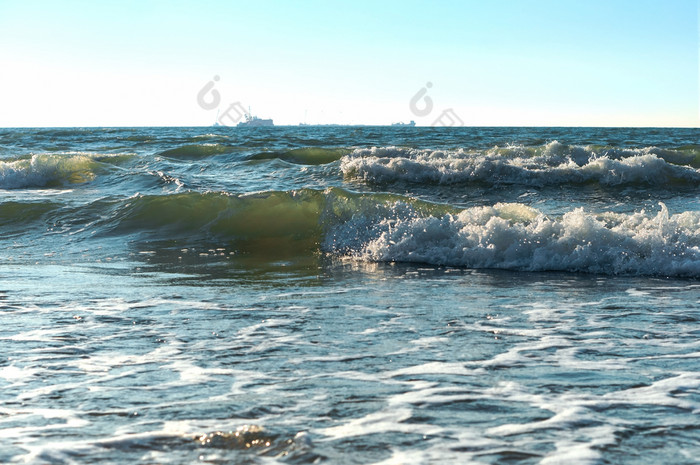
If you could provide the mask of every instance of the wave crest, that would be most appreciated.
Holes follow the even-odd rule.
[[[0,161],[0,189],[12,189],[34,187],[59,187],[68,184],[78,184],[94,180],[102,164],[95,155],[78,153],[68,153],[64,154],[36,154],[28,158],[10,161]]]
[[[344,176],[372,183],[404,182],[438,184],[465,184],[474,183],[497,184],[513,184],[537,186],[595,183],[607,186],[638,185],[662,187],[677,185],[700,186],[700,155],[694,150],[674,150],[651,147],[636,149],[622,149],[609,147],[581,146],[570,146],[554,141],[544,145],[535,147],[514,146],[510,147],[496,147],[487,151],[460,150],[434,150],[396,147],[384,147],[356,150],[341,159],[341,169]]]

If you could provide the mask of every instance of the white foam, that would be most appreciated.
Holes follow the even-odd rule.
[[[442,430],[442,428],[426,424],[417,424],[405,423],[405,421],[410,419],[412,412],[410,408],[396,407],[371,413],[361,418],[353,419],[339,425],[322,429],[318,431],[321,434],[335,439],[383,433],[390,431],[405,433],[422,434],[439,434]]]
[[[359,212],[347,221],[330,228],[322,247],[325,251],[370,261],[409,262],[476,268],[492,268],[529,271],[564,271],[612,274],[700,277],[700,212],[686,212],[670,215],[662,203],[656,216],[643,211],[630,214],[605,213],[593,214],[578,208],[560,217],[550,217],[522,204],[497,204],[492,207],[472,207],[455,214],[432,216],[421,213],[407,204],[397,201],[381,210],[377,208],[369,212]]]
[[[231,369],[213,368],[204,368],[195,365],[189,361],[183,360],[177,360],[168,365],[163,366],[164,369],[170,369],[179,373],[180,381],[186,385],[201,384],[213,381],[222,376],[230,376],[231,372]]]
[[[529,148],[520,146],[498,147],[483,151],[417,149],[396,147],[376,147],[368,149],[357,149],[341,159],[341,170],[345,176],[372,182],[392,182],[396,181],[447,184],[474,182],[533,185],[540,186],[544,185],[595,182],[605,185],[642,184],[658,186],[664,186],[671,182],[700,183],[700,171],[689,165],[695,158],[693,154],[653,147],[634,149],[624,149],[569,146],[553,141],[543,146]]]
[[[24,384],[39,372],[39,369],[26,367],[21,368],[14,365],[11,365],[0,368],[0,378],[2,378],[13,383],[15,385],[19,385]]]
[[[605,400],[615,403],[628,403],[632,405],[644,404],[669,406],[692,411],[694,413],[700,413],[700,402],[695,401],[689,396],[684,395],[687,392],[696,392],[700,387],[700,373],[696,372],[686,372],[684,373],[676,373],[674,376],[657,381],[648,386],[632,388],[626,390],[609,393],[603,396]]]
[[[374,462],[373,465],[411,465],[428,464],[433,462],[434,457],[431,457],[430,451],[423,451],[417,450],[405,451],[393,449],[391,457],[387,459],[379,462]],[[443,461],[446,457],[442,457]]]
[[[587,465],[600,463],[601,453],[597,450],[591,448],[592,444],[588,443],[583,443],[567,440],[555,442],[556,451],[549,454],[540,461],[540,465]],[[613,443],[609,439],[606,444]]]

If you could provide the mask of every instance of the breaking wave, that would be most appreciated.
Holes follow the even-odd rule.
[[[562,271],[604,274],[700,277],[700,212],[669,213],[663,203],[657,212],[640,211],[632,214],[608,213],[594,214],[578,208],[554,218],[524,204],[500,203],[492,206],[461,209],[453,206],[433,203],[395,194],[363,194],[332,188],[324,191],[308,189],[239,195],[220,193],[187,193],[171,195],[138,196],[120,204],[111,220],[110,229],[117,233],[150,233],[162,238],[204,239],[231,242],[240,251],[248,253],[287,254],[327,253],[331,256],[378,262],[408,262],[474,268],[490,268],[527,271]]]
[[[345,177],[373,183],[401,182],[439,184],[465,184],[474,183],[497,184],[515,184],[537,186],[596,183],[606,186],[637,185],[663,187],[683,185],[700,186],[700,152],[694,147],[671,150],[655,147],[629,149],[597,146],[570,146],[554,141],[544,145],[533,147],[516,146],[498,147],[485,151],[467,150],[435,150],[397,147],[384,147],[355,150],[341,160],[341,169]]]
[[[35,154],[30,157],[6,161],[0,161],[0,189],[10,189],[40,187],[59,187],[71,184],[79,184],[94,180],[99,173],[110,163],[114,164],[133,155],[118,154],[114,155],[101,155],[75,152],[77,153],[45,154]]]

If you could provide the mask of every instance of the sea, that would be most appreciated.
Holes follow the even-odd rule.
[[[188,128],[0,128],[0,464],[683,464],[700,463],[700,129],[316,126],[241,128],[219,126]]]

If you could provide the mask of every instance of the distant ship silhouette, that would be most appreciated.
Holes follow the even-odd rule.
[[[415,121],[412,120],[408,123],[399,122],[395,123],[392,123],[391,126],[404,126],[413,127],[416,125]]]
[[[269,127],[274,126],[272,119],[262,119],[252,115],[249,108],[248,112],[245,115],[245,121],[242,121],[237,124],[237,127]]]

